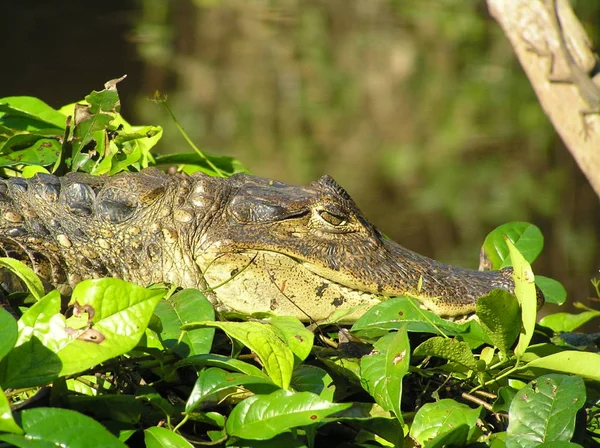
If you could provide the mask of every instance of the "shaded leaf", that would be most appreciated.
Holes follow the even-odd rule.
[[[39,301],[45,294],[43,285],[40,279],[30,267],[23,263],[15,259],[9,258],[0,258],[0,266],[7,269],[20,278],[34,298]]]
[[[454,338],[433,337],[426,340],[413,351],[414,356],[435,356],[462,364],[472,370],[477,370],[477,361],[474,357],[469,345]]]
[[[536,275],[535,278],[535,282],[538,287],[542,292],[544,296],[546,303],[551,303],[561,305],[565,302],[567,298],[567,294],[566,290],[563,285],[559,282],[553,279],[544,276]]]
[[[352,327],[351,332],[360,334],[367,333],[372,336],[387,334],[390,330],[397,330],[406,325],[407,331],[416,332],[423,332],[437,334],[456,335],[467,331],[469,327],[467,323],[461,324],[457,324],[441,318],[432,312],[421,308],[417,300],[413,298],[405,297],[395,297],[380,303],[371,308],[356,321]]]
[[[476,308],[476,314],[482,327],[495,347],[499,349],[505,359],[508,355],[508,351],[518,336],[521,328],[521,315],[518,301],[515,296],[504,290],[496,289],[486,296],[480,298],[477,303]]]
[[[209,353],[212,344],[215,330],[210,328],[192,330],[182,333],[181,327],[188,323],[203,320],[214,320],[215,316],[213,306],[200,291],[193,289],[186,289],[176,293],[168,299],[160,301],[155,309],[155,313],[160,319],[162,323],[161,339],[166,348],[171,350],[183,358],[196,355]]]
[[[15,346],[18,335],[18,328],[16,319],[7,311],[2,307],[0,307],[0,360]]]
[[[16,151],[5,153],[0,157],[0,166],[33,165],[38,165],[47,166],[55,163],[59,156],[62,149],[61,143],[57,139],[42,138],[35,141],[30,147]]]
[[[324,369],[308,364],[301,364],[294,369],[291,381],[291,385],[296,391],[300,392],[304,391],[313,393],[320,396],[322,398],[332,402],[335,390],[335,385],[333,379]]]
[[[242,373],[252,376],[258,376],[268,378],[268,376],[255,366],[246,362],[236,359],[216,354],[206,354],[189,357],[176,363],[175,367],[178,368],[186,366],[210,366],[219,367],[226,370]]]

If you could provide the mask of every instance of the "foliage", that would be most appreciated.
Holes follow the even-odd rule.
[[[25,265],[9,258],[0,260],[2,267],[18,274],[30,291],[16,317],[0,308],[0,441],[17,446],[88,446],[92,437],[97,446],[191,446],[196,443],[230,446],[311,446],[322,445],[401,446],[407,437],[424,447],[461,446],[473,443],[494,447],[587,446],[600,441],[600,354],[595,346],[574,344],[576,327],[600,315],[589,309],[578,315],[553,314],[536,324],[537,286],[551,302],[564,303],[564,289],[550,279],[539,282],[529,266],[542,250],[543,240],[538,228],[526,223],[509,223],[493,231],[484,242],[482,260],[495,268],[512,266],[516,295],[497,290],[478,300],[476,318],[453,323],[422,309],[412,297],[391,298],[368,310],[349,330],[327,324],[312,332],[296,319],[276,317],[238,322],[219,322],[209,302],[199,290],[168,291],[155,287],[144,288],[115,279],[85,280],[74,289],[66,315],[62,310],[57,290],[45,295],[37,276]],[[56,111],[33,97],[0,98],[0,165],[6,175],[32,175],[41,169],[56,173],[78,170],[98,175],[140,169],[165,161],[187,171],[201,170],[212,175],[229,175],[244,168],[237,160],[209,156],[200,151],[167,159],[153,156],[150,151],[162,133],[159,126],[132,127],[120,117],[116,80],[87,96],[85,102]]]

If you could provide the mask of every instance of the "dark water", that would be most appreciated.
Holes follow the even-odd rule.
[[[170,105],[195,141],[208,151],[236,156],[256,174],[302,184],[328,172],[349,191],[368,217],[390,236],[408,247],[447,262],[476,268],[479,246],[488,231],[509,220],[530,221],[541,227],[546,237],[546,248],[533,270],[564,282],[572,300],[585,300],[594,293],[589,280],[598,274],[600,214],[598,200],[545,119],[501,32],[478,2],[344,1],[116,1],[99,2],[4,2],[2,9],[0,96],[36,95],[55,107],[81,99],[93,89],[100,90],[104,82],[127,73],[128,79],[119,85],[123,113],[132,124],[160,124],[167,130],[160,151],[189,151],[162,110],[146,99],[157,89],[168,95]]]

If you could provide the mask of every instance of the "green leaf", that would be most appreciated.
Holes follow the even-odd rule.
[[[537,314],[537,294],[534,281],[534,275],[530,265],[523,257],[511,241],[507,239],[506,242],[509,248],[510,256],[514,271],[512,276],[515,284],[514,293],[518,300],[521,308],[521,315],[522,325],[518,343],[515,349],[515,355],[519,358],[524,354],[530,342],[534,332]]]
[[[181,436],[163,427],[158,427],[151,427],[144,430],[144,439],[146,448],[193,448],[194,446]]]
[[[283,316],[275,316],[270,318],[266,319],[272,326],[273,330],[278,337],[287,344],[299,361],[304,361],[310,353],[313,346],[314,338],[314,334],[310,331],[295,317]]]
[[[208,366],[219,367],[229,371],[233,371],[252,376],[258,376],[266,378],[269,377],[259,369],[253,365],[237,359],[215,354],[206,354],[204,355],[198,355],[184,359],[176,363],[174,367],[179,368],[187,366]]]
[[[197,408],[203,401],[216,394],[238,386],[246,386],[249,390],[254,390],[253,386],[258,386],[261,393],[267,392],[271,392],[278,387],[268,378],[261,376],[250,376],[238,373],[231,373],[218,368],[210,368],[200,372],[186,404],[186,412],[191,412]]]
[[[0,389],[0,432],[8,432],[18,434],[23,434],[23,430],[18,426],[13,417],[10,404],[3,390]]]
[[[62,144],[56,139],[46,138],[42,138],[35,141],[30,147],[16,151],[5,153],[0,158],[0,166],[33,165],[47,166],[56,162],[62,150]]]
[[[68,448],[79,448],[91,445],[89,441],[93,441],[93,446],[120,447],[126,448],[125,444],[120,441],[99,423],[91,418],[71,410],[56,408],[36,408],[22,411],[18,416],[25,434],[21,436],[0,434],[0,439],[19,446],[32,447],[58,446]]]
[[[572,314],[563,312],[551,314],[543,317],[538,324],[549,328],[558,333],[563,332],[571,332],[595,318],[600,317],[600,311],[586,311],[576,314]]]
[[[485,239],[483,244],[482,251],[491,265],[490,269],[500,269],[510,266],[509,250],[505,241],[505,237],[508,237],[527,261],[531,264],[542,251],[544,241],[543,236],[539,228],[532,224],[524,222],[511,222],[502,225],[493,230]]]
[[[140,388],[136,390],[136,399],[147,402],[152,404],[152,407],[157,409],[163,417],[168,419],[174,416],[179,413],[171,403],[170,401],[163,397],[153,388],[149,386],[145,386]]]
[[[0,258],[0,266],[7,269],[11,272],[16,275],[22,280],[29,291],[38,302],[45,294],[43,285],[39,277],[35,274],[33,270],[23,263],[15,259],[9,258]]]
[[[284,389],[290,388],[289,386],[294,365],[294,355],[288,346],[278,337],[270,326],[256,322],[207,322],[205,321],[186,325],[182,328],[187,331],[198,328],[207,327],[219,328],[233,338],[239,341],[255,353],[260,359],[267,373],[273,382]]]
[[[477,423],[481,413],[481,407],[473,409],[466,405],[457,402],[451,399],[444,399],[434,403],[427,403],[419,409],[414,418],[410,431],[410,436],[420,444],[427,447],[456,445],[461,446],[468,441],[472,441],[478,432]]]
[[[383,409],[394,412],[398,419],[402,424],[402,414],[400,408],[402,393],[402,379],[407,374],[410,362],[410,347],[407,333],[405,329],[401,329],[396,333],[392,333],[382,338],[374,344],[373,351],[368,355],[363,357],[360,362],[362,386],[375,400]]]
[[[311,392],[329,401],[332,401],[335,391],[335,384],[333,379],[324,369],[308,364],[301,364],[294,369],[291,381],[291,385],[293,389],[299,392]]]
[[[287,390],[279,390],[267,395],[258,395],[247,398],[236,406],[232,411],[226,424],[227,433],[232,436],[254,440],[266,440],[292,428],[312,425],[321,421],[331,415],[349,408],[352,404],[335,404],[322,399],[318,396],[309,392],[294,392]]]
[[[489,294],[479,299],[476,306],[476,314],[482,327],[492,342],[493,346],[499,349],[505,360],[508,356],[508,351],[518,336],[521,328],[521,315],[518,301],[515,296],[504,290],[494,290]]]
[[[498,391],[498,396],[494,403],[493,402],[492,411],[496,413],[505,412],[503,413],[508,413],[512,402],[518,391],[514,388],[509,386],[501,386]]]
[[[142,403],[133,396],[124,394],[122,395],[102,395],[86,396],[76,395],[68,397],[69,408],[78,412],[91,416],[100,421],[110,420],[131,425],[137,424],[140,420],[142,411]]]
[[[354,402],[351,407],[335,415],[335,422],[342,422],[346,425],[352,426],[381,438],[391,443],[393,447],[399,446],[403,446],[403,440],[404,436],[402,426],[398,419],[394,418],[390,418],[390,413],[384,410],[376,404],[368,403],[358,403]]]
[[[0,111],[6,114],[3,118],[8,115],[29,118],[60,129],[66,128],[66,121],[67,117],[37,98],[26,96],[14,96],[0,99]]]
[[[201,292],[195,289],[185,289],[173,295],[169,299],[160,301],[157,306],[155,312],[162,322],[161,338],[165,347],[183,358],[196,355],[209,353],[214,335],[214,329],[207,328],[188,331],[182,334],[181,327],[188,323],[203,320],[214,320],[215,316],[212,305]]]
[[[194,152],[188,153],[173,154],[157,156],[155,160],[157,165],[184,165],[184,171],[189,174],[198,171],[204,172],[206,174],[214,176],[218,175],[199,154]],[[230,176],[237,173],[249,173],[248,169],[238,160],[234,158],[226,156],[220,156],[204,153],[205,156],[220,170],[226,175]]]
[[[11,314],[2,307],[0,307],[0,359],[2,359],[15,345],[18,335],[17,321]]]
[[[577,411],[585,404],[586,397],[585,386],[582,379],[578,377],[555,374],[549,374],[532,381],[525,387],[518,391],[511,404],[509,413],[510,419],[506,439],[506,448],[521,448],[536,447],[543,442],[563,441],[568,442],[573,436]]]
[[[379,336],[406,326],[408,332],[423,332],[437,334],[456,335],[468,331],[469,323],[457,324],[441,318],[430,311],[422,309],[416,299],[405,297],[397,297],[381,302],[368,310],[353,324],[351,332],[361,334],[365,333],[371,336]]]
[[[477,361],[474,357],[469,345],[454,338],[433,337],[426,340],[413,351],[414,356],[435,356],[461,364],[472,370],[477,370]]]
[[[542,292],[544,296],[546,303],[551,303],[561,305],[566,301],[567,297],[567,293],[563,285],[559,282],[553,279],[544,276],[536,275],[535,278],[535,282],[538,287]]]
[[[19,338],[16,346],[0,363],[0,383],[5,387],[28,387],[45,384],[59,377],[80,372],[104,361],[132,350],[143,336],[155,306],[166,291],[158,289],[151,290],[116,279],[109,278],[83,281],[74,288],[71,305],[77,303],[80,308],[89,307],[94,313],[92,318],[93,328],[76,328],[60,314],[60,295],[54,291],[27,310],[19,321]]]
[[[567,350],[552,354],[547,356],[538,358],[531,361],[524,367],[529,368],[541,368],[566,373],[574,374],[582,377],[591,379],[596,381],[600,381],[600,354],[596,353]]]

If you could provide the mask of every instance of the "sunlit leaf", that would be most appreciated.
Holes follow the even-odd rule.
[[[289,387],[294,364],[294,355],[290,349],[275,333],[272,328],[267,325],[256,322],[208,322],[204,321],[186,325],[182,328],[186,331],[204,327],[208,327],[219,328],[227,333],[231,337],[239,341],[253,351],[260,359],[268,375],[276,384],[285,389]]]
[[[485,239],[482,248],[482,250],[490,264],[488,267],[492,269],[501,269],[511,265],[509,255],[509,250],[505,241],[505,237],[509,238],[523,256],[527,262],[532,263],[542,251],[544,242],[543,236],[539,228],[532,224],[524,222],[511,222],[502,225],[493,230]]]
[[[316,395],[309,392],[295,392],[284,390],[280,390],[267,395],[258,395],[247,398],[236,406],[232,411],[226,424],[228,434],[245,439],[262,440],[269,439],[292,428],[311,425],[319,422],[327,417],[350,407],[351,403],[335,404],[323,399]]]
[[[586,394],[583,381],[580,377],[555,374],[540,377],[518,391],[510,406],[509,414],[510,418],[507,432],[506,443],[506,448],[519,448],[538,447],[540,443],[545,442],[562,441],[567,442],[571,440],[575,426],[575,417],[578,410],[585,404]]]

